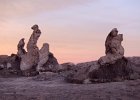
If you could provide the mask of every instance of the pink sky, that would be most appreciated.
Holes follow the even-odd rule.
[[[125,49],[125,56],[140,56],[140,45],[139,47],[140,39],[140,11],[137,9],[140,9],[140,0],[135,0],[135,2],[132,0],[85,0],[37,0],[0,0],[0,55],[15,53],[17,52],[16,47],[19,40],[24,37],[26,44],[32,32],[30,28],[33,24],[38,24],[42,32],[40,39],[39,37],[38,45],[41,49],[42,44],[46,42],[50,44],[50,49],[54,54],[60,63],[67,62],[76,62],[74,63],[96,60],[101,56],[103,56],[105,51],[104,46],[104,42],[108,34],[112,28],[117,27],[120,33],[124,34],[124,38],[123,45]]]

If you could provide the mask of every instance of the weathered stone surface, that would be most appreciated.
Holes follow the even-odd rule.
[[[84,80],[88,79],[88,73],[90,69],[90,67],[84,67],[78,70],[79,71],[76,70],[69,74],[65,79],[67,82],[74,83],[81,84],[85,81]]]
[[[20,70],[20,65],[21,59],[15,54],[11,54],[11,56],[10,56],[8,61],[7,64],[8,65],[10,65],[6,67],[9,69]],[[11,68],[10,66],[11,64]]]
[[[129,57],[127,58],[129,62],[130,60],[132,67],[132,69],[134,73],[135,74],[131,75],[131,79],[140,79],[140,57]]]
[[[44,63],[40,71],[43,72],[49,71],[52,72],[57,72],[59,69],[59,64],[57,60],[51,52],[49,52],[49,57],[48,61]]]
[[[121,81],[127,79],[138,79],[139,77],[139,76],[138,72],[134,72],[135,65],[134,65],[128,60],[124,57],[124,49],[121,44],[121,43],[123,40],[123,36],[122,34],[118,34],[118,32],[117,28],[114,28],[109,34],[107,38],[105,43],[106,51],[105,50],[106,56],[101,57],[98,61],[98,62],[89,66],[89,64],[87,63],[81,65],[83,66],[79,67],[77,67],[81,64],[76,65],[76,68],[78,68],[78,70],[75,70],[66,77],[66,81],[73,83],[84,83],[86,79],[87,80],[94,82],[104,82]]]
[[[23,56],[21,59],[20,69],[24,71],[32,69],[32,68],[37,66],[39,59],[39,50],[37,46],[37,41],[41,34],[41,30],[40,32],[38,25],[34,25],[34,26],[30,28],[33,29],[33,32],[31,36],[27,45],[27,53],[24,55]]]
[[[24,43],[24,38],[22,38],[19,42],[17,46],[17,51],[18,49],[17,56],[21,58],[24,54],[25,55],[26,52],[24,48],[25,42]]]
[[[39,51],[39,61],[37,67],[37,71],[43,70],[43,65],[48,61],[49,57],[49,44],[48,43],[44,43],[42,47]]]
[[[60,67],[59,71],[61,72],[62,71],[66,71],[73,70],[74,69],[76,65],[74,63],[70,62],[66,63],[64,63],[60,65]]]
[[[133,74],[133,72],[131,62],[130,62],[125,58],[123,57],[122,59],[118,59],[114,64],[103,65],[99,67],[100,68],[94,70],[90,72],[89,73],[89,78],[90,78],[92,82],[107,82],[118,81],[122,81],[128,79],[130,79],[132,74]]]
[[[23,75],[22,74],[20,70],[20,61],[21,59],[15,54],[10,55],[12,56],[5,56],[4,58],[0,58],[1,59],[1,63],[0,64],[4,66],[0,71],[0,76],[3,77],[10,77],[17,76],[15,77],[19,76]]]
[[[121,44],[121,43],[123,40],[123,35],[122,34],[118,34],[118,32],[117,28],[114,28],[109,34],[107,37],[105,44],[106,50],[106,56],[101,57],[98,61],[100,65],[111,64],[115,63],[118,59],[121,59],[124,55],[124,49]]]
[[[75,68],[72,69],[68,74],[66,73],[67,75],[65,79],[67,82],[74,83],[82,84],[83,83],[89,83],[91,82],[94,83],[111,82],[118,81],[131,80],[138,79],[140,78],[140,74],[139,73],[140,67],[135,66],[134,64],[130,62],[127,58],[123,57],[122,59],[118,59],[114,64],[108,64],[100,66],[97,61],[93,62],[81,63],[76,65]],[[88,80],[90,82],[88,82],[84,82]],[[136,68],[137,68],[137,70],[133,70]]]
[[[22,75],[27,77],[31,77],[34,76],[39,75],[39,72],[34,69],[30,69],[22,71]]]
[[[0,69],[6,68],[7,67],[7,63],[9,59],[9,56],[7,55],[0,55]]]
[[[9,69],[13,68],[11,69],[15,69],[19,70],[20,68],[20,58],[15,54],[11,54],[11,56],[6,56],[8,55],[4,56],[0,56],[0,66],[4,67],[3,68]]]
[[[92,61],[92,62],[81,63],[74,66],[73,69],[71,69],[65,79],[66,81],[72,83],[76,83],[80,84],[85,83],[83,82],[89,78],[89,72],[91,72],[93,70],[97,69],[99,66],[97,62],[96,61]]]

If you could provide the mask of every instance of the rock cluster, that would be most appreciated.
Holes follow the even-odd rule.
[[[105,52],[106,56],[100,57],[98,61],[94,61],[85,63],[76,64],[70,63],[66,63],[59,65],[58,60],[54,57],[53,53],[50,52],[48,43],[44,43],[41,49],[40,50],[37,46],[37,42],[41,34],[41,32],[38,25],[34,25],[30,28],[34,31],[33,32],[27,44],[27,50],[26,52],[24,48],[25,44],[24,39],[23,37],[19,42],[17,46],[17,50],[18,50],[17,54],[12,54],[11,56],[3,55],[0,56],[0,76],[9,76],[13,75],[22,76],[34,76],[39,74],[41,74],[34,79],[37,80],[48,80],[60,78],[66,81],[66,82],[82,84],[83,83],[100,83],[104,82],[121,81],[129,79],[136,79],[140,78],[140,59],[135,57],[136,58],[128,58],[124,57],[124,49],[121,43],[122,43],[123,39],[123,35],[122,34],[118,34],[118,32],[117,28],[112,29],[110,33],[109,33],[105,42],[105,48],[106,48]]]
[[[49,45],[48,43],[44,43],[42,48],[39,51],[39,48],[37,46],[37,42],[41,34],[41,32],[38,25],[34,25],[30,28],[34,31],[33,32],[27,44],[27,53],[24,48],[25,44],[24,39],[23,37],[19,42],[17,46],[17,50],[18,50],[17,54],[13,54],[10,56],[1,56],[0,60],[1,59],[2,59],[0,63],[0,69],[5,69],[5,72],[9,72],[9,69],[13,69],[18,72],[19,70],[20,72],[20,74],[24,76],[33,76],[39,74],[39,71],[52,71],[57,72],[59,65],[58,61],[57,60],[49,50]],[[2,72],[4,72],[3,70]]]
[[[118,32],[117,28],[114,28],[109,34],[107,37],[105,44],[106,52],[105,50],[106,56],[101,57],[98,61],[89,63],[81,64],[80,65],[82,66],[76,65],[76,68],[78,68],[78,70],[73,69],[73,70],[70,74],[65,77],[67,78],[65,78],[67,82],[76,83],[91,83],[89,82],[95,83],[100,82],[98,83],[104,82],[121,81],[125,80],[126,79],[133,79],[132,77],[134,73],[135,73],[133,69],[134,67],[132,63],[126,58],[124,56],[124,49],[121,44],[121,43],[123,40],[123,36],[122,34],[118,34]],[[136,75],[138,76],[138,74]],[[135,77],[137,76],[133,76]],[[140,77],[137,77],[138,78]]]
[[[106,56],[101,57],[98,62],[99,62],[100,65],[111,64],[115,63],[118,59],[121,59],[124,55],[124,49],[122,45],[121,44],[122,40],[123,42],[123,35],[122,34],[118,34],[118,32],[117,28],[116,28],[112,29],[112,30],[107,37],[105,44],[106,52],[105,50]]]
[[[22,74],[21,70],[20,69],[20,61],[21,59],[15,54],[11,54],[11,56],[6,56],[8,55],[2,56],[0,56],[0,78],[1,76],[4,77],[8,77],[17,76],[21,76]]]

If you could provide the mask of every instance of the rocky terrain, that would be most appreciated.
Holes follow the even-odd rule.
[[[112,29],[108,35],[105,42],[105,46],[106,50],[105,52],[105,56],[100,57],[97,61],[86,62],[77,64],[71,63],[67,63],[59,64],[53,53],[50,52],[48,43],[43,43],[41,50],[37,46],[37,42],[41,34],[41,32],[38,25],[34,25],[30,28],[34,31],[33,32],[27,44],[27,52],[24,48],[25,43],[23,37],[19,42],[17,46],[17,50],[18,50],[17,54],[11,54],[10,56],[4,55],[0,55],[0,100],[140,100],[140,57],[124,57],[124,49],[122,45],[123,38],[123,34],[118,34],[117,28]]]
[[[49,75],[47,75],[47,74],[34,77],[30,77],[10,78],[0,78],[0,100],[140,100],[140,79],[134,80],[126,80],[122,82],[114,82],[95,84],[74,84],[66,83],[63,79],[63,77],[58,75],[49,73]]]
[[[132,80],[126,80],[118,82],[97,83],[92,83],[76,84],[67,83],[65,80],[66,75],[67,77],[68,72],[64,71],[59,73],[49,72],[44,72],[39,75],[32,77],[14,77],[16,76],[9,78],[0,78],[0,100],[140,100],[140,79]],[[139,66],[136,68],[140,70],[140,66],[139,60],[140,62],[140,57],[130,57],[129,59]],[[61,65],[66,68],[64,69],[68,68],[69,70],[75,65],[71,63],[66,63]],[[77,64],[79,66],[86,66],[93,65],[94,61],[93,62],[89,62]]]

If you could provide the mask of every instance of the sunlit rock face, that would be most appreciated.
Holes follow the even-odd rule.
[[[100,58],[98,61],[100,65],[111,64],[115,63],[118,59],[121,59],[124,55],[124,49],[121,43],[122,43],[123,39],[123,35],[122,34],[118,34],[118,32],[117,28],[116,28],[112,29],[112,30],[107,37],[105,44],[106,52],[105,50],[106,55]]]
[[[0,56],[0,77],[14,77],[17,76],[15,77],[20,76],[22,75],[20,68],[20,63],[21,59],[15,54],[11,54],[11,56],[5,56],[7,55],[3,56]]]
[[[37,71],[43,70],[43,65],[48,61],[49,57],[49,44],[48,43],[44,43],[42,47],[39,51],[39,61],[37,67]]]
[[[60,66],[57,60],[54,56],[53,53],[49,52],[48,59],[46,62],[45,61],[43,65],[39,70],[39,72],[58,72],[60,68]]]
[[[35,25],[30,28],[34,31],[33,32],[28,42],[27,47],[27,53],[23,56],[21,60],[20,69],[24,71],[24,70],[28,70],[33,68],[33,67],[37,66],[39,59],[39,50],[37,46],[37,42],[41,34],[41,30],[40,32],[38,25]]]

